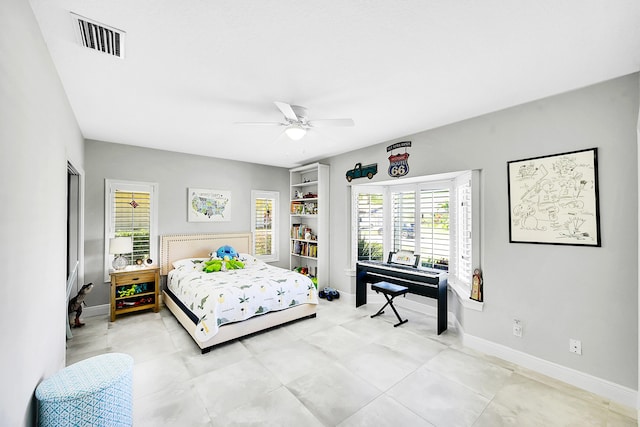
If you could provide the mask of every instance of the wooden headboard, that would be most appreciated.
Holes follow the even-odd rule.
[[[184,234],[164,235],[160,237],[160,275],[166,275],[173,268],[172,263],[177,260],[188,258],[207,257],[221,246],[228,245],[234,248],[238,253],[252,253],[252,233],[220,234],[205,234]]]

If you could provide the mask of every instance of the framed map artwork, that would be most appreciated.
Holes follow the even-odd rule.
[[[230,221],[231,205],[231,192],[221,190],[188,188],[188,222],[213,222]]]
[[[513,243],[537,243],[582,246],[601,246],[599,215],[597,157],[597,148],[583,150],[508,162],[509,241]]]

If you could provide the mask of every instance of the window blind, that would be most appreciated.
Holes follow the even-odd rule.
[[[472,276],[472,199],[471,181],[467,180],[458,185],[456,189],[458,226],[457,245],[457,262],[455,274],[460,282],[470,284]]]
[[[114,192],[112,207],[112,211],[114,237],[132,237],[133,243],[133,253],[123,255],[129,260],[129,264],[133,264],[136,259],[147,259],[150,255],[151,202],[151,193],[147,192],[116,190]]]
[[[432,190],[422,189],[420,192],[420,242],[421,265],[428,267],[436,267],[444,269],[448,269],[450,257],[450,240],[449,189],[444,189]]]
[[[392,247],[393,251],[406,251],[415,252],[416,246],[416,191],[410,191],[391,192],[392,216]]]
[[[358,220],[357,229],[358,251],[358,260],[373,260],[380,261],[384,259],[383,248],[383,232],[384,226],[383,203],[383,193],[357,193],[357,204]]]
[[[376,196],[380,202],[373,208],[373,196],[367,186],[357,188],[352,194],[352,210],[353,218],[352,250],[355,251],[356,236],[358,247],[358,260],[366,260],[368,255],[362,248],[367,244],[377,242],[384,254],[372,259],[385,260],[389,251],[404,250],[421,254],[421,266],[441,269],[449,271],[451,280],[467,286],[471,283],[473,269],[478,266],[479,254],[479,197],[477,183],[477,171],[468,171],[458,175],[454,179],[426,181],[413,184],[401,184],[376,187]],[[374,227],[373,222],[378,220],[381,224]],[[373,212],[379,212],[378,218],[373,216]],[[378,236],[372,230],[381,230]]]
[[[278,241],[278,232],[279,192],[275,191],[251,190],[251,229],[253,237],[253,255],[266,262],[275,262],[279,260]]]
[[[274,255],[273,224],[274,200],[269,198],[257,198],[254,200],[255,206],[255,215],[254,222],[255,226],[254,230],[255,248],[255,255],[258,256]]]

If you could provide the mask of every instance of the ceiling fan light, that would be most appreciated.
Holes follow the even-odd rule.
[[[285,133],[291,140],[296,141],[300,140],[301,139],[305,136],[306,132],[306,131],[302,126],[295,124],[291,124],[285,129]]]

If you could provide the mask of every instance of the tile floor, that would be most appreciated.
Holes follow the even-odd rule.
[[[304,320],[221,346],[204,355],[168,310],[122,316],[111,324],[106,316],[85,318],[86,327],[73,330],[74,336],[67,344],[67,365],[105,352],[124,352],[134,357],[134,418],[136,427],[257,425],[266,426],[530,426],[637,426],[634,410],[512,364],[463,347],[454,327],[438,337],[435,331],[435,317],[402,308],[400,313],[410,321],[397,328],[392,327],[395,318],[391,312],[372,319],[368,317],[379,308],[378,304],[369,304],[357,309],[349,295],[331,302],[321,301],[317,318]]]

